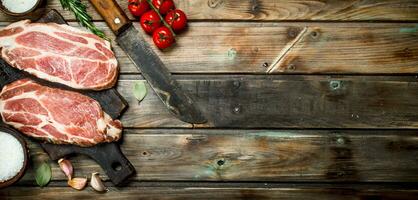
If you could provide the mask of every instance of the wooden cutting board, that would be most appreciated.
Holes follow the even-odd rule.
[[[103,169],[110,179],[115,185],[119,185],[136,171],[130,162],[126,158],[121,151],[118,143],[104,143],[91,147],[85,148],[73,145],[57,145],[46,143],[40,144],[53,160],[76,154],[83,154],[88,156],[95,160]],[[114,119],[118,118],[128,107],[127,101],[119,94],[117,90],[113,88],[100,91],[82,91],[73,89],[57,83],[53,83],[39,79],[27,73],[14,68],[7,64],[4,60],[0,59],[0,89],[2,89],[5,85],[22,78],[30,78],[43,85],[79,92],[93,98],[99,102],[105,112],[109,114]],[[41,22],[54,22],[60,24],[65,24],[66,22],[62,16],[55,10],[52,10],[36,21]]]

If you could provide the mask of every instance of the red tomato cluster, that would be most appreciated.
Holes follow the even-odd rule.
[[[187,17],[184,12],[176,8],[173,0],[152,0],[152,5],[149,4],[147,0],[128,0],[129,2],[128,8],[132,15],[140,18],[140,24],[144,31],[149,34],[152,35],[154,43],[158,48],[163,49],[170,47],[175,41],[173,31],[176,33],[183,31],[187,25]],[[161,21],[164,20],[170,27],[172,31],[164,25],[165,23]]]

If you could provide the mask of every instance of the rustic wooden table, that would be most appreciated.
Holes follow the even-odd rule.
[[[0,190],[0,199],[62,199],[182,199],[186,198],[219,199],[417,199],[418,193],[418,0],[354,0],[346,1],[246,0],[176,0],[177,5],[187,13],[191,22],[188,32],[180,35],[175,48],[166,52],[156,51],[181,83],[194,97],[209,119],[209,124],[193,125],[182,122],[171,116],[151,89],[143,102],[138,103],[131,93],[135,80],[145,81],[118,45],[113,44],[122,72],[117,88],[131,106],[121,118],[125,128],[122,149],[138,171],[125,187],[114,187],[107,181],[110,191],[101,195],[88,188],[83,191],[76,191],[66,186],[66,179],[56,163],[51,163],[53,170],[53,181],[42,189],[36,186],[31,168],[17,185]],[[96,163],[84,156],[72,157],[76,176],[85,176],[97,171],[107,178]],[[48,0],[47,9],[56,9],[74,26],[78,26],[72,13],[62,10],[58,0]],[[84,0],[97,24],[113,39],[113,34],[88,2]],[[32,155],[43,154],[38,144],[29,141]],[[1,14],[0,25],[5,26],[16,19]],[[119,0],[120,5],[127,11],[127,0]],[[33,18],[41,14],[41,9]]]

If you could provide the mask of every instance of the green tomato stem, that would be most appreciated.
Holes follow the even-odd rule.
[[[167,27],[173,35],[173,37],[176,37],[176,35],[169,24],[165,21],[163,17],[160,13],[158,9],[152,4],[151,0],[147,0],[148,3],[153,10],[157,13],[160,18],[161,22],[162,20],[163,25]]]

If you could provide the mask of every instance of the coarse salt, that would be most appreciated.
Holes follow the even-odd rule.
[[[13,136],[9,134],[4,132],[0,132],[0,183],[11,179],[18,174],[23,167],[24,161],[24,151],[22,146],[20,142]]]
[[[37,1],[38,0],[1,0],[4,7],[11,12],[16,13],[23,13],[30,10],[31,9],[36,5]]]

